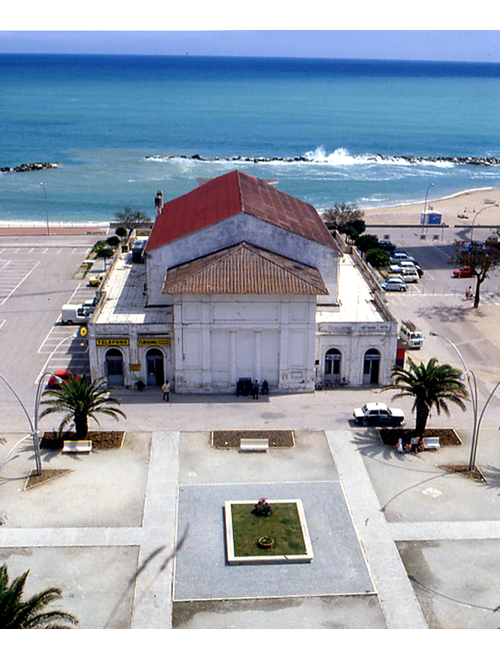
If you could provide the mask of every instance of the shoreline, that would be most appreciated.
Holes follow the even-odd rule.
[[[488,187],[461,191],[440,199],[427,199],[427,211],[433,211],[442,214],[442,223],[448,225],[470,225],[475,219],[475,225],[500,225],[500,208],[496,208],[494,204],[500,204],[500,189]],[[421,215],[424,209],[425,200],[420,202],[410,203],[404,203],[392,206],[360,209],[364,214],[364,219],[367,226],[379,224],[386,225],[420,225]]]
[[[442,225],[457,226],[470,226],[474,220],[475,226],[500,226],[500,206],[496,209],[495,204],[500,205],[500,188],[484,187],[459,191],[438,199],[427,199],[427,210],[442,213]],[[425,200],[418,202],[402,202],[395,205],[365,208],[357,206],[363,213],[367,227],[381,225],[399,225],[420,226],[421,214],[423,212]],[[53,219],[50,223],[50,233],[83,233],[87,232],[98,233],[109,231],[110,222],[86,220],[80,222],[73,220],[62,221]],[[20,233],[29,233],[36,234],[47,233],[47,219],[43,218],[28,220],[0,220],[0,235]]]

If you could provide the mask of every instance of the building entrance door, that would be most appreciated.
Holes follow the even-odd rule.
[[[378,350],[374,349],[369,349],[365,354],[364,358],[363,377],[363,385],[372,384],[378,384],[379,378],[380,354]]]
[[[147,365],[147,386],[161,386],[164,382],[164,357],[162,352],[158,348],[153,348],[148,351],[146,355]]]
[[[108,386],[124,386],[123,360],[123,355],[119,349],[109,349],[106,354],[106,369]]]

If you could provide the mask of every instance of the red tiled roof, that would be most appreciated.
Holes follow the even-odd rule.
[[[243,242],[231,247],[172,268],[168,271],[162,292],[169,294],[196,293],[223,294],[262,294],[319,295],[328,293],[321,275],[317,269],[300,263]]]
[[[335,248],[337,247],[326,226],[313,206],[278,190],[273,186],[262,180],[237,170],[211,180],[188,193],[164,204],[163,208],[156,221],[145,251],[152,250],[170,242],[243,212],[316,242]]]

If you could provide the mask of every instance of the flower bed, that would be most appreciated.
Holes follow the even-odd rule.
[[[258,504],[264,501],[271,506],[271,512],[266,515],[259,515],[256,511],[256,503],[249,501],[234,501],[225,503],[225,518],[228,559],[228,563],[310,562],[313,558],[313,553],[301,500],[285,500],[273,501],[269,503],[263,498]],[[261,540],[268,537],[272,539],[272,543],[265,543]]]

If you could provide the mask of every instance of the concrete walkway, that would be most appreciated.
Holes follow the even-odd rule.
[[[348,431],[327,431],[326,436],[336,464],[361,544],[364,550],[375,588],[385,616],[388,628],[418,629],[427,627],[393,538],[391,525],[386,521],[362,459],[352,442],[352,434]]]

